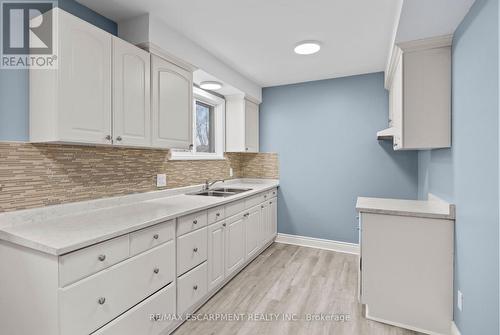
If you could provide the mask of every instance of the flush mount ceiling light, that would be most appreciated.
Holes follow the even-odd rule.
[[[203,89],[210,90],[217,90],[222,88],[222,83],[215,81],[204,81],[200,83],[200,87]]]
[[[295,46],[294,51],[296,53],[300,55],[310,55],[318,52],[321,48],[321,44],[317,41],[310,40],[308,41],[304,41],[300,42]]]

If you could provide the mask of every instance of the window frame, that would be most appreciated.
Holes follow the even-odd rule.
[[[193,150],[187,151],[178,151],[174,149],[171,150],[170,159],[173,160],[224,160],[225,142],[225,99],[210,93],[197,87],[193,87],[193,95],[192,136]],[[213,107],[213,117],[214,123],[213,127],[214,135],[214,148],[215,152],[211,153],[201,152],[195,152],[196,134],[196,103],[197,101]]]

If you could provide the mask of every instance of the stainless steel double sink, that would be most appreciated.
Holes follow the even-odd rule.
[[[191,195],[210,196],[217,197],[227,197],[252,190],[251,188],[237,188],[225,187],[223,188],[217,188],[189,193],[186,194]]]

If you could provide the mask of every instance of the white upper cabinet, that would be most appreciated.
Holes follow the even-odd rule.
[[[152,107],[153,111],[152,120],[152,143],[153,147],[167,148],[188,149],[192,143],[192,120],[193,102],[192,89],[193,85],[192,72],[175,65],[157,56],[152,55]]]
[[[389,91],[389,128],[378,133],[378,139],[393,138],[394,150],[420,150],[451,147],[451,36],[443,36],[428,39],[402,43],[395,46],[386,76],[385,86]]]
[[[242,96],[226,97],[226,151],[231,152],[259,152],[259,105],[246,99]]]
[[[130,44],[114,36],[113,42],[113,143],[117,145],[146,147],[151,145],[151,123],[150,100],[150,57],[149,53]]]
[[[59,29],[58,34],[58,70],[45,70],[35,69],[30,71],[30,137],[32,142],[49,142],[53,141],[98,144],[111,144],[111,77],[112,39],[111,35],[59,9],[55,9],[55,14],[58,18]]]

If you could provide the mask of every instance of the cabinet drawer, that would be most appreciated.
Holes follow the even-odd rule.
[[[225,216],[228,218],[245,210],[245,200],[241,200],[226,205],[225,208]]]
[[[174,219],[166,222],[162,223],[134,232],[130,234],[130,255],[136,255],[163,243],[172,240],[175,236],[175,232]]]
[[[190,215],[184,216],[178,219],[177,228],[177,236],[179,236],[204,227],[207,226],[207,211],[201,211],[203,212],[198,212]]]
[[[245,200],[245,208],[248,209],[249,209],[267,200],[268,198],[268,193],[266,192],[253,196],[246,199]]]
[[[59,257],[59,287],[63,287],[76,281],[98,272],[124,260],[129,257],[129,236],[125,235],[79,250],[70,253]]]
[[[208,225],[219,221],[224,219],[225,218],[225,214],[224,207],[222,206],[220,207],[213,208],[208,210]]]
[[[207,231],[207,227],[203,228],[182,236],[177,239],[177,275],[180,275],[193,268],[207,259],[207,244],[208,238]]]
[[[270,199],[274,197],[277,197],[278,191],[277,193],[277,188],[273,188],[275,189],[270,190],[267,195],[269,196],[266,198]]]
[[[171,241],[120,263],[110,268],[67,287],[59,289],[59,306],[61,335],[73,335],[88,334],[94,331],[175,279],[175,258],[174,241]]]
[[[207,263],[205,262],[182,276],[178,279],[177,283],[178,287],[177,292],[177,314],[183,314],[191,307],[203,299],[207,292]]]
[[[176,309],[176,288],[174,282],[167,286],[108,324],[96,331],[93,335],[157,335],[169,327],[172,323],[162,318],[165,316],[174,316]]]

